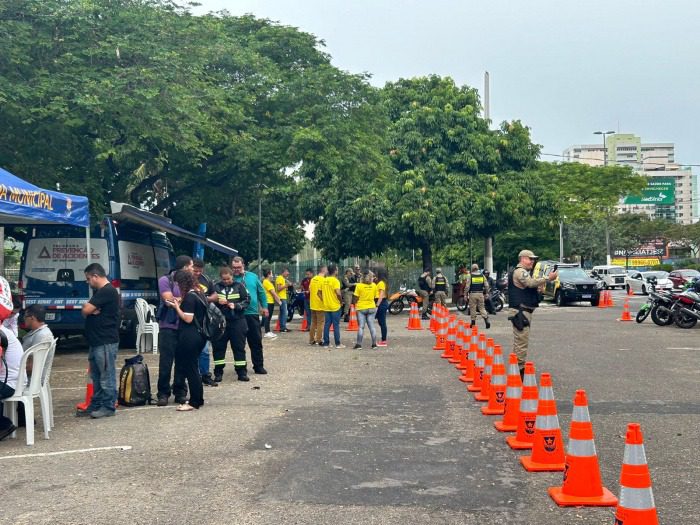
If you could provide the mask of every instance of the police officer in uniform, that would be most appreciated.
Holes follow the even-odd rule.
[[[416,293],[422,298],[422,320],[429,320],[427,313],[430,301],[430,294],[433,287],[433,283],[431,277],[431,272],[429,268],[426,268],[419,278],[418,283],[419,288]]]
[[[523,375],[527,354],[531,322],[534,311],[539,304],[539,292],[548,280],[554,280],[559,276],[557,271],[551,272],[548,276],[537,279],[533,278],[531,273],[537,258],[531,250],[522,250],[519,254],[519,262],[515,269],[508,274],[509,318],[513,325],[513,352],[517,355],[521,376]]]
[[[465,285],[465,290],[468,294],[469,300],[469,309],[471,317],[471,328],[476,325],[477,314],[480,314],[484,320],[486,328],[490,328],[490,324],[485,306],[485,296],[489,291],[489,284],[484,274],[479,269],[477,264],[471,265],[471,271]]]
[[[440,303],[441,305],[445,306],[447,301],[448,280],[447,279],[442,272],[441,268],[437,268],[435,278],[433,282],[434,289],[435,295],[435,301]]]
[[[234,281],[232,270],[227,267],[222,267],[220,271],[220,281],[214,285],[214,290],[217,296],[217,305],[222,311],[226,319],[226,330],[220,339],[212,342],[214,363],[214,379],[217,383],[222,381],[225,364],[226,346],[230,343],[234,356],[234,367],[240,381],[248,381],[245,346],[248,327],[244,312],[250,303],[250,297],[246,288],[242,282]]]

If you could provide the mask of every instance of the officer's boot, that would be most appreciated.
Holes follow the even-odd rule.
[[[474,320],[472,320],[470,326],[470,328],[472,328],[476,326],[476,321]]]
[[[219,368],[215,367],[214,372],[214,380],[217,384],[218,383],[222,382],[223,376],[223,368]]]
[[[245,368],[240,368],[235,370],[238,376],[238,381],[246,381],[244,382],[250,381],[250,379],[247,374],[247,369]]]
[[[488,318],[486,318],[484,319],[486,328],[487,329],[491,328],[489,327],[491,326]]]
[[[214,387],[218,386],[218,383],[213,379],[211,374],[207,372],[207,374],[202,375],[202,381],[203,385]]]

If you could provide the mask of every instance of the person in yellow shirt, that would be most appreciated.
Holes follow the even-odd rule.
[[[389,306],[388,295],[388,274],[386,268],[376,268],[377,297],[377,311],[376,316],[381,332],[381,337],[378,343],[379,347],[387,347],[387,328],[386,317]]]
[[[341,284],[337,277],[338,269],[335,264],[328,264],[328,275],[324,280],[322,290],[323,309],[325,312],[325,320],[323,334],[323,342],[322,346],[330,347],[330,327],[333,326],[334,334],[335,348],[346,348],[341,343],[340,337],[341,297]]]
[[[263,318],[264,338],[273,339],[278,336],[272,332],[270,328],[270,324],[273,313],[274,315],[275,304],[279,305],[281,303],[279,296],[275,290],[275,285],[273,282],[273,274],[271,269],[263,269],[263,277],[262,286],[265,291],[268,307],[268,315]]]
[[[324,326],[325,314],[323,306],[322,291],[323,283],[327,275],[327,267],[323,265],[319,267],[318,272],[311,280],[309,286],[309,305],[311,313],[311,321],[309,331],[309,345],[322,345],[322,331]]]
[[[291,284],[288,280],[289,272],[288,268],[284,267],[280,275],[278,275],[275,281],[275,288],[280,300],[280,311],[279,315],[280,327],[280,332],[289,332],[286,325],[288,313],[287,300],[288,298],[287,293],[287,289]]]
[[[356,307],[359,324],[356,343],[353,348],[361,350],[365,326],[369,328],[371,339],[371,348],[377,348],[376,332],[374,324],[376,311],[375,298],[378,292],[377,286],[374,282],[374,274],[367,270],[363,272],[360,282],[356,284],[353,294],[353,302]]]

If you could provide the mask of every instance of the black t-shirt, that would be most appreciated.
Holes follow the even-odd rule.
[[[194,314],[194,320],[190,323],[180,322],[179,327],[180,331],[197,330],[197,325],[201,326],[204,316],[206,312],[206,308],[204,304],[194,291],[189,291],[182,300],[181,309],[184,313],[190,313]]]
[[[86,317],[85,327],[86,337],[90,346],[98,346],[115,343],[119,343],[120,305],[119,292],[109,283],[97,290],[96,290],[89,302],[101,311],[98,315],[90,315]]]

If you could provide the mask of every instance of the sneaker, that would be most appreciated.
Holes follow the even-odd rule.
[[[358,344],[355,344],[353,347],[353,349],[362,349],[362,345]]]
[[[157,401],[157,406],[167,406],[168,404],[168,400],[169,396],[158,396]]]
[[[216,387],[218,386],[218,382],[214,381],[211,375],[207,374],[208,375],[202,376],[202,381],[203,385],[207,386]]]
[[[254,368],[254,372],[257,374],[259,374],[263,375],[268,374],[268,373],[264,367],[257,367],[259,368]]]
[[[346,345],[342,344],[336,344],[335,347],[337,349],[341,349],[346,348]]]
[[[184,404],[180,404],[176,409],[176,411],[183,411],[183,412],[187,411],[191,411],[195,409],[195,408],[187,403],[182,403]]]
[[[372,343],[374,344],[371,345],[371,349],[375,349],[377,348],[377,344]]]
[[[268,332],[264,334],[263,338],[273,339],[277,338],[277,335],[271,332]]]
[[[387,347],[387,341],[382,340],[377,343],[377,346],[382,347]]]
[[[111,417],[115,416],[115,410],[109,410],[104,408],[100,408],[100,409],[90,413],[90,417],[96,419],[106,417]]]
[[[280,332],[285,333],[292,331],[286,328],[281,330],[280,331]]]
[[[86,410],[82,410],[78,409],[77,411],[76,409],[75,417],[82,418],[90,417],[90,415],[91,413]]]
[[[312,342],[307,343],[312,346],[315,345],[320,344],[315,341],[310,341]]]

